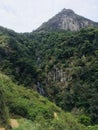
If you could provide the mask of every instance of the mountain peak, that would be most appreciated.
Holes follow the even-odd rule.
[[[70,9],[65,9],[64,7],[64,9],[52,18],[47,22],[43,23],[37,30],[37,31],[52,30],[60,30],[58,29],[63,30],[78,31],[82,28],[93,26],[94,27],[98,27],[98,23],[92,21],[84,17],[77,15],[74,11]]]
[[[64,10],[63,8],[61,12],[64,13],[74,13],[74,11],[73,10],[64,8]]]

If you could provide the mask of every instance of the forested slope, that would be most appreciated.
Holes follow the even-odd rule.
[[[69,111],[73,113],[81,118],[87,118],[90,122],[90,124],[98,124],[98,29],[94,28],[90,28],[82,29],[81,31],[73,33],[68,31],[64,31],[56,30],[58,31],[36,32],[19,34],[7,29],[1,28],[0,31],[0,70],[11,77],[13,81],[17,82],[19,84],[23,84],[27,87],[32,88],[52,101],[62,108],[64,110]]]
[[[0,120],[0,129],[2,126],[7,128],[7,130],[9,130],[10,123],[9,122],[10,118],[15,118],[18,120],[20,120],[19,127],[17,130],[21,130],[23,129],[27,130],[28,128],[31,130],[48,130],[46,129],[55,130],[60,130],[58,129],[65,130],[81,130],[86,129],[86,127],[80,124],[76,118],[71,114],[63,111],[58,107],[54,104],[43,97],[33,90],[25,88],[26,87],[15,85],[17,84],[13,83],[9,77],[4,75],[0,73],[0,97],[1,95],[1,91],[4,95],[0,100],[0,115],[1,113]],[[26,125],[27,123],[28,125],[28,126]],[[1,103],[2,101],[2,105]],[[8,110],[9,108],[9,112]],[[28,119],[30,120],[27,120]]]

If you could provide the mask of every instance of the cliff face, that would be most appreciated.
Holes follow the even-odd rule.
[[[42,24],[37,30],[39,31],[46,30],[55,30],[59,29],[66,30],[74,31],[78,31],[82,28],[89,27],[89,26],[93,26],[97,27],[96,26],[98,27],[98,23],[92,21],[76,14],[75,14],[73,10],[69,9],[63,9],[63,10],[52,18],[47,22]]]

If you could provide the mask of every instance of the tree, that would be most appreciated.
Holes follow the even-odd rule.
[[[2,82],[0,82],[0,125],[6,127],[4,128],[8,128],[9,124],[9,118],[8,109],[6,105],[6,99],[5,92],[4,91]]]

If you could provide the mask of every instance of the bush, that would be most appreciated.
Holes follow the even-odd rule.
[[[98,125],[94,125],[96,126],[89,126],[88,125],[87,130],[98,130]]]
[[[9,123],[9,114],[8,109],[6,105],[6,98],[5,93],[2,82],[0,80],[0,125],[3,126],[8,127]]]
[[[91,118],[85,115],[81,115],[79,118],[79,121],[80,123],[85,125],[86,126],[91,125]]]

